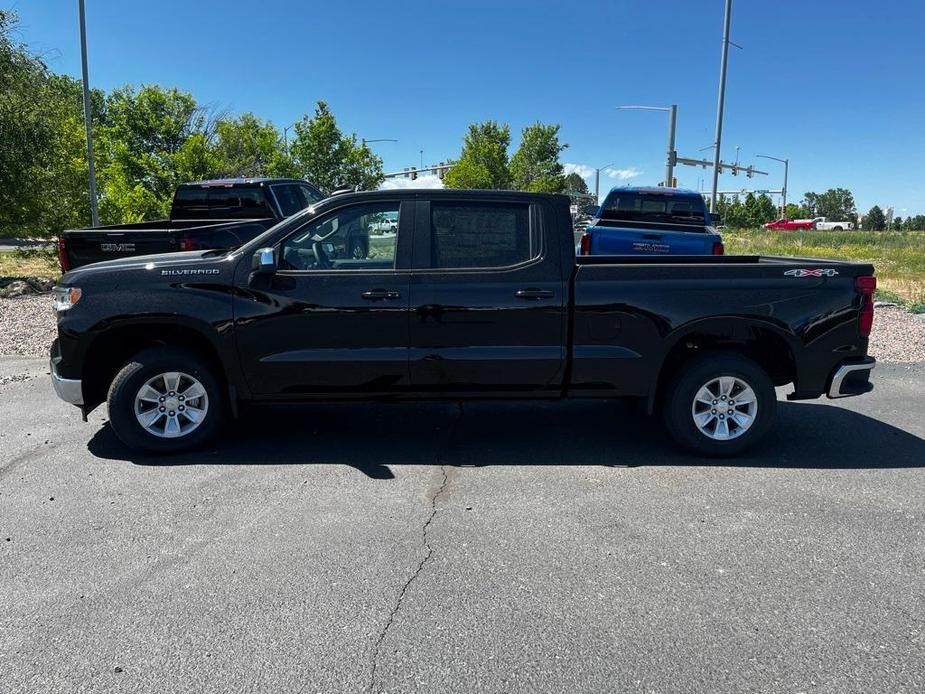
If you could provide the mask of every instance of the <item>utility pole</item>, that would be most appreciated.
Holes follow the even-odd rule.
[[[675,134],[677,110],[677,105],[672,104],[669,108],[669,130],[667,151],[665,187],[673,187],[673,170],[675,163],[676,154],[675,147]]]
[[[600,174],[601,170],[608,168],[614,165],[613,163],[603,166],[595,168],[595,200],[597,201],[599,198],[599,186]]]
[[[758,154],[756,157],[765,158],[783,163],[785,168],[784,173],[784,179],[782,189],[782,203],[781,216],[786,217],[787,193],[789,166],[789,159],[783,159],[767,155]]]
[[[720,172],[720,157],[726,81],[730,22],[731,22],[732,0],[725,0],[723,41],[722,46],[716,127],[713,172],[710,211],[714,210],[717,198],[718,180]]]
[[[677,109],[677,105],[672,105],[667,107],[645,106],[634,105],[628,106],[619,106],[615,108],[618,110],[641,110],[664,111],[669,113],[668,144],[666,163],[666,176],[664,184],[667,187],[671,187],[673,182],[673,169],[676,163],[677,154],[675,150],[675,136]]]
[[[99,226],[95,172],[92,137],[91,105],[88,75],[88,67],[84,0],[79,0],[79,13],[82,65],[83,98],[84,116],[87,144],[91,222],[93,227]]]

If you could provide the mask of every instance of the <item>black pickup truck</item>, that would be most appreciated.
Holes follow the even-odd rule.
[[[766,434],[775,416],[775,386],[793,384],[789,399],[848,396],[869,392],[874,359],[867,355],[875,282],[872,266],[822,260],[742,256],[575,256],[568,198],[561,196],[493,191],[404,190],[345,194],[331,197],[234,251],[199,251],[106,262],[65,274],[55,292],[59,334],[51,353],[52,380],[60,397],[88,412],[107,399],[111,426],[129,447],[168,452],[203,443],[246,402],[315,400],[638,398],[649,411],[660,410],[671,434],[681,445],[704,455],[729,455],[740,451]],[[398,219],[397,232],[376,240],[365,258],[340,257],[334,251],[350,233],[388,219]]]
[[[120,258],[158,253],[237,247],[259,235],[283,219],[322,200],[325,196],[315,187],[303,180],[290,179],[251,178],[247,179],[223,179],[181,184],[175,191],[169,219],[63,231],[58,240],[59,261],[64,272],[87,264]]]

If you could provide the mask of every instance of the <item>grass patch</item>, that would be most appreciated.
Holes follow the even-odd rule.
[[[828,232],[818,231],[786,232],[758,229],[743,230],[726,230],[723,235],[727,254],[737,254],[812,257],[871,263],[875,266],[878,283],[878,299],[893,301],[915,312],[925,312],[925,232],[874,232],[856,231]]]
[[[0,252],[0,288],[16,280],[23,280],[34,277],[46,277],[57,279],[61,273],[56,251],[52,249],[19,249],[11,251]]]

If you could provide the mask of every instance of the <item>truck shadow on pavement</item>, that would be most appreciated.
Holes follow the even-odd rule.
[[[925,439],[868,416],[831,405],[779,402],[778,422],[765,440],[744,454],[732,459],[703,459],[684,452],[671,442],[657,418],[647,418],[627,403],[598,401],[529,403],[468,402],[461,406],[453,403],[384,404],[337,404],[258,407],[227,428],[216,444],[199,450],[170,456],[143,455],[128,450],[117,440],[108,423],[95,434],[87,446],[93,456],[145,465],[348,465],[375,479],[392,479],[391,465],[443,465],[458,466],[529,465],[637,467],[644,466],[701,465],[780,468],[871,469],[925,467]]]

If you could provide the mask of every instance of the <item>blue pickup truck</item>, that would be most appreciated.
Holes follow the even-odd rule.
[[[695,191],[660,187],[622,187],[611,190],[600,207],[594,209],[592,220],[580,238],[577,248],[578,255],[722,255],[724,251],[722,238],[714,229],[712,220],[701,195]]]

